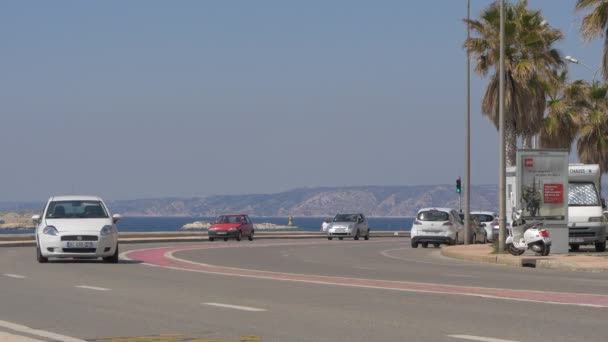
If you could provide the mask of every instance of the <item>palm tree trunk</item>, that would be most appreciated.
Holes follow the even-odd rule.
[[[526,149],[532,149],[532,146],[533,136],[529,135],[526,135],[524,138],[524,143],[523,148]]]
[[[506,162],[507,166],[516,166],[517,139],[514,122],[511,120],[506,120],[505,125],[505,133],[506,155]]]

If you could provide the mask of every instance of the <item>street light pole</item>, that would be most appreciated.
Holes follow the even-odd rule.
[[[506,233],[506,193],[505,189],[506,177],[505,138],[505,127],[504,104],[504,73],[505,69],[504,60],[505,45],[504,22],[504,0],[500,0],[500,55],[499,78],[499,249],[499,253],[504,252]]]
[[[471,187],[470,176],[470,54],[467,48],[467,66],[466,71],[467,75],[466,106],[466,125],[465,170],[465,187],[464,191],[465,199],[465,205],[464,222],[465,226],[464,235],[464,244],[468,244],[470,232],[469,230],[470,224],[470,191]],[[468,24],[470,19],[470,0],[467,0],[467,42],[470,37],[470,25]]]
[[[593,84],[594,86],[597,75],[601,68],[601,66],[594,70],[591,67],[577,59],[571,56],[565,56],[565,60],[571,63],[581,65],[590,71],[594,72],[592,82],[592,86]]]

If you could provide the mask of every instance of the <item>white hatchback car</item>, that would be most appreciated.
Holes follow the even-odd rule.
[[[424,248],[428,247],[428,243],[432,243],[436,248],[441,244],[455,245],[459,240],[459,236],[463,237],[464,226],[460,219],[458,212],[456,210],[447,208],[423,208],[418,211],[417,216],[413,223],[411,230],[411,244],[412,248],[417,248],[419,243]]]
[[[104,202],[99,197],[91,196],[53,196],[48,201],[42,215],[35,215],[31,218],[37,226],[35,233],[37,254],[37,260],[41,263],[47,262],[49,257],[60,258],[101,258],[105,261],[111,263],[117,263],[119,258],[118,237],[116,222],[122,219],[121,215],[111,215]]]

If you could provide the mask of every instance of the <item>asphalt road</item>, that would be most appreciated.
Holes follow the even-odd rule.
[[[410,249],[408,239],[385,238],[366,241],[288,240],[124,245],[122,263],[115,265],[83,260],[37,264],[33,247],[0,248],[0,340],[7,341],[25,337],[35,341],[223,341],[502,341],[607,341],[608,273],[582,273],[520,268],[464,262],[441,257],[438,249]]]

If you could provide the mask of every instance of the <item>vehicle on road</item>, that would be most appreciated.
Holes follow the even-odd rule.
[[[112,215],[101,198],[94,196],[53,196],[48,201],[41,215],[34,215],[32,219],[36,226],[35,232],[37,261],[41,263],[47,262],[49,258],[101,258],[108,263],[118,263],[119,257],[118,234],[116,224],[122,217],[118,215]]]
[[[581,245],[594,245],[596,252],[604,252],[606,249],[606,220],[603,213],[605,206],[603,199],[599,195],[601,176],[601,172],[598,164],[570,164],[568,176],[568,213],[569,245],[571,250],[578,250]]]
[[[246,237],[250,241],[252,241],[254,236],[255,231],[252,220],[245,214],[230,214],[228,215],[221,215],[215,222],[211,224],[208,230],[208,235],[209,241],[213,241],[217,238],[223,239],[225,241],[232,238],[241,241],[241,239]]]
[[[419,210],[411,228],[411,246],[416,249],[420,243],[424,249],[430,243],[437,247],[441,244],[454,245],[458,242],[464,231],[464,227],[457,211],[453,209],[445,208],[424,208]]]
[[[490,211],[472,211],[470,216],[474,216],[478,218],[480,222],[482,227],[486,232],[487,240],[491,242],[495,241],[498,237],[498,214]]]
[[[351,214],[336,214],[327,230],[327,237],[329,241],[336,237],[341,241],[345,237],[351,237],[358,241],[361,236],[366,240],[369,240],[370,230],[366,217],[361,213],[355,213]]]
[[[471,214],[470,213],[469,218],[471,222],[469,224],[469,243],[472,244],[480,243],[484,244],[488,241],[487,237],[487,233],[479,220],[478,216]],[[464,213],[459,213],[459,216],[463,225],[464,225]],[[464,239],[464,233],[463,236]]]

